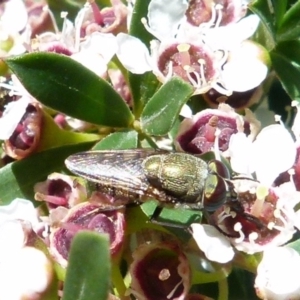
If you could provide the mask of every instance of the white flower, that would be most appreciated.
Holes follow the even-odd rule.
[[[204,252],[206,256],[209,260],[214,261],[221,263],[226,263],[232,260],[234,256],[234,251],[228,239],[222,234],[214,227],[210,225],[204,225],[196,223],[190,225],[193,232],[193,237],[200,249]]]
[[[20,250],[24,246],[25,240],[26,239],[22,225],[19,220],[8,220],[0,223],[0,241],[1,245],[0,252],[0,270],[1,268],[1,263],[6,260],[6,258],[10,256],[13,253]]]
[[[17,198],[8,205],[0,206],[0,245],[1,243],[0,252],[0,267],[4,261],[12,256],[22,248],[26,242],[26,237],[21,221],[29,222],[31,227],[36,227],[39,223],[37,212],[33,205],[30,201],[23,199]]]
[[[151,0],[149,4],[148,11],[148,22],[149,26],[147,26],[148,31],[153,35],[160,41],[171,38],[175,37],[177,33],[179,25],[185,20],[185,13],[188,7],[187,1],[183,0],[169,0],[167,6],[165,0]]]
[[[33,205],[31,201],[25,199],[17,198],[16,197],[9,205],[1,206],[0,207],[0,225],[7,221],[16,220],[22,220],[30,222],[33,227],[39,223],[37,212]]]
[[[89,36],[87,36],[86,40],[81,43],[80,44],[79,52],[72,54],[71,57],[82,64],[101,77],[105,76],[107,69],[107,65],[116,52],[117,48],[117,42],[115,37],[113,34],[107,33],[94,32]]]
[[[229,56],[221,74],[221,80],[224,84],[227,89],[239,92],[243,92],[254,88],[258,86],[266,77],[268,72],[268,68],[265,61],[268,58],[264,59],[259,56],[261,56],[260,51],[265,52],[266,56],[267,55],[266,51],[261,49],[261,47],[252,42],[247,40],[239,43],[236,47],[229,52]]]
[[[5,32],[14,34],[19,32],[24,29],[27,23],[28,18],[27,11],[23,0],[10,0],[4,3],[4,11],[2,15],[1,16],[0,23],[1,33],[2,35],[4,31]]]
[[[119,33],[117,36],[117,42],[119,46],[116,53],[119,59],[122,63],[126,69],[135,74],[142,74],[148,71],[152,70],[152,60],[150,56],[147,48],[139,39],[124,33]],[[134,61],[137,63],[132,63]]]
[[[25,247],[20,249],[5,259],[0,266],[0,278],[1,284],[0,295],[0,299],[8,299],[12,300],[27,299],[42,299],[42,294],[50,284],[53,277],[53,269],[50,261],[43,252],[32,247]]]
[[[276,124],[264,127],[253,142],[248,139],[244,133],[232,134],[229,145],[230,161],[232,169],[237,173],[249,175],[255,172],[257,180],[266,186],[270,186],[280,173],[286,171],[292,167],[295,161],[296,155],[296,147],[293,139],[289,132],[281,125]]]
[[[11,0],[3,2],[3,10],[2,15],[0,11],[0,40],[1,44],[0,49],[0,56],[6,56],[22,54],[26,51],[25,45],[28,41],[28,35],[30,30],[28,24],[27,26],[28,16],[27,11],[23,0]],[[19,32],[24,31],[21,33]]]
[[[143,43],[138,39],[127,34],[122,33],[117,36],[119,47],[117,51],[117,56],[127,69],[132,73],[141,74],[151,70],[163,84],[172,76],[176,75],[181,77],[190,83],[195,87],[195,94],[204,93],[213,88],[221,93],[230,95],[232,91],[245,91],[253,88],[260,84],[267,74],[268,69],[265,63],[253,55],[249,56],[250,51],[240,44],[251,36],[257,28],[259,20],[257,16],[253,15],[243,19],[237,23],[221,27],[215,27],[205,26],[193,27],[185,22],[185,14],[187,7],[187,2],[182,0],[174,0],[166,6],[163,0],[152,0],[149,5],[148,12],[148,24],[143,20],[146,29],[158,39],[151,42],[151,54]],[[250,66],[252,71],[248,72]]]
[[[83,22],[91,17],[92,11],[90,5],[88,4],[78,13],[74,24],[67,19],[67,14],[62,12],[62,16],[64,19],[63,28],[61,33],[46,32],[37,37],[37,41],[35,45],[33,45],[41,51],[47,51],[61,53],[69,55],[73,59],[77,61],[101,77],[105,77],[108,63],[115,54],[118,46],[117,45],[116,37],[110,33],[106,33],[94,32],[81,38],[80,33]]]
[[[257,269],[257,276],[255,280],[255,287],[257,295],[262,299],[277,300],[300,299],[300,283],[299,279],[300,275],[300,257],[298,252],[291,248],[287,247],[274,247],[264,251],[263,258]]]

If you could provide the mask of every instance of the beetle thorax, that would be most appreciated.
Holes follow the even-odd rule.
[[[169,153],[171,154],[154,155],[145,159],[143,163],[143,167],[148,180],[153,185],[164,190],[169,194],[177,198],[179,202],[189,202],[193,203],[201,200],[206,179],[208,175],[208,168],[206,163],[200,158],[183,153]]]

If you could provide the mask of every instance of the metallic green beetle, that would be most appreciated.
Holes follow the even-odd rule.
[[[224,198],[226,191],[226,185],[224,180],[219,180],[221,177],[211,172],[209,166],[205,161],[198,157],[190,154],[179,152],[170,152],[162,150],[144,149],[128,150],[90,151],[77,153],[72,155],[66,159],[65,164],[70,171],[96,184],[97,190],[105,194],[111,195],[117,198],[121,198],[126,199],[128,203],[133,202],[144,202],[150,199],[156,199],[162,207],[166,206],[186,208],[200,210],[205,204],[205,200],[215,191],[216,187],[221,185],[221,198]]]

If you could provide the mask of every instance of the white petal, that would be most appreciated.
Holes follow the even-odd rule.
[[[300,103],[299,105],[298,101],[294,100],[293,102],[292,100],[292,106],[295,106],[297,109],[297,113],[294,119],[293,125],[292,128],[291,128],[294,134],[297,141],[299,141],[300,139]]]
[[[116,53],[119,59],[126,69],[135,74],[142,74],[148,71],[152,70],[150,60],[151,60],[149,52],[147,48],[139,39],[129,35],[120,32],[117,36],[117,40],[119,47]]]
[[[75,28],[72,22],[66,18],[64,19],[63,28],[61,34],[61,39],[64,44],[70,49],[68,50],[73,50],[75,43]]]
[[[230,163],[233,170],[238,173],[243,174],[247,174],[249,175],[254,172],[253,165],[251,159],[251,152],[252,142],[248,139],[244,133],[240,132],[239,133],[233,134],[230,139],[229,143],[229,147]]]
[[[4,259],[14,251],[20,250],[24,245],[25,236],[24,233],[22,226],[20,222],[16,220],[10,220],[8,221],[2,222],[0,226],[0,245],[1,243],[0,252],[0,264],[3,259]]]
[[[237,23],[230,24],[226,26],[223,26],[215,28],[208,29],[205,33],[204,40],[209,46],[215,50],[225,49],[230,50],[238,47],[241,42],[247,39],[253,35],[257,28],[259,23],[259,19],[257,15],[251,15],[244,18]]]
[[[193,237],[200,249],[204,252],[206,256],[209,260],[214,261],[221,263],[226,263],[232,260],[234,253],[233,249],[230,244],[227,238],[222,234],[214,227],[210,225],[204,225],[197,223],[191,224],[191,225],[193,233]]]
[[[253,59],[245,58],[234,59],[228,62],[224,65],[223,70],[221,75],[224,86],[229,90],[240,92],[248,91],[256,87],[266,78],[268,71],[267,66],[259,60],[254,58]]]
[[[191,118],[193,115],[191,108],[186,104],[185,103],[181,109],[180,113],[180,117],[181,116],[185,118]]]
[[[80,40],[81,27],[82,28],[84,22],[92,18],[92,9],[90,4],[88,3],[86,3],[83,8],[79,11],[76,17],[74,22],[75,28],[75,50],[77,50],[78,52]]]
[[[264,299],[300,299],[300,283],[299,279],[300,273],[300,256],[294,249],[286,247],[273,247],[264,251],[263,258],[257,269],[257,276],[255,280],[255,288],[259,290],[260,293],[264,295]],[[283,279],[285,273],[288,277],[287,281]]]
[[[25,114],[29,101],[27,97],[22,97],[22,98],[16,101],[11,102],[7,105],[2,117],[0,119],[0,139],[2,140],[6,140],[10,138],[24,114]]]
[[[164,39],[173,38],[177,32],[179,24],[184,20],[185,15],[188,5],[187,1],[183,0],[168,0],[168,3],[164,0],[152,0],[149,5],[148,10],[148,18],[149,26],[153,35],[161,41]]]
[[[84,66],[92,71],[100,77],[104,77],[107,70],[107,66],[102,56],[92,51],[86,51],[84,50],[79,52],[72,55],[71,54],[71,58],[79,62]]]
[[[1,206],[0,207],[0,224],[10,220],[22,220],[30,222],[33,226],[39,223],[38,219],[37,212],[33,205],[31,201],[25,199],[17,198],[16,199],[12,201],[9,205]]]
[[[294,142],[290,134],[283,126],[278,124],[274,124],[266,127],[259,133],[256,139],[253,144],[253,162],[256,174],[257,179],[262,183],[268,186],[270,186],[279,174],[290,169],[293,165],[295,161],[296,155],[296,147]]]
[[[1,29],[11,33],[15,33],[19,32],[24,29],[27,23],[28,18],[27,11],[23,0],[11,0],[4,3],[4,12],[1,16],[1,18],[0,23],[2,28]]]
[[[50,284],[52,277],[52,267],[50,261],[42,251],[32,247],[25,247],[9,257],[1,264],[0,273],[1,288],[0,291],[0,299],[9,299],[13,300],[20,299],[44,299],[44,297],[39,294],[43,293]]]
[[[116,38],[113,34],[107,33],[94,32],[83,42],[79,45],[81,50],[90,51],[94,52],[102,56],[105,62],[108,63],[115,54],[118,48],[118,46]]]

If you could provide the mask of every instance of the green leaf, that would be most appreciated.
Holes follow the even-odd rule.
[[[138,118],[145,104],[148,100],[154,94],[158,87],[159,83],[155,76],[152,72],[147,72],[144,74],[140,75],[129,73],[128,79],[129,79],[130,86],[134,104],[134,113],[137,119]],[[135,4],[130,25],[129,34],[138,38],[149,48],[150,44],[150,41],[154,39],[152,35],[147,31],[141,21],[141,19],[146,17],[148,12],[148,7],[151,0],[136,0]]]
[[[118,93],[105,81],[76,61],[66,56],[52,53],[33,53],[7,59],[6,62],[11,70],[15,73],[25,87],[34,97],[47,106],[73,117],[95,124],[116,127],[128,127],[133,121],[133,116],[128,106]]]
[[[162,222],[178,224],[183,227],[200,220],[202,216],[202,212],[194,210],[181,208],[164,208],[159,215],[159,216],[158,220]],[[147,215],[149,219],[151,218],[155,209],[159,202],[155,201],[151,201],[149,200],[141,205],[141,208],[145,214],[146,215]]]
[[[116,132],[109,135],[104,138],[98,143],[93,147],[93,150],[98,150],[127,149],[132,149],[137,148],[138,138],[138,134],[135,130],[132,130],[128,131]]]
[[[72,242],[69,257],[65,283],[64,284],[63,296],[62,300],[107,300],[108,296],[110,269],[110,260],[109,241],[108,236],[90,231],[82,231],[77,233]]]
[[[269,1],[263,0],[259,0],[252,2],[249,7],[254,13],[258,15],[260,19],[263,24],[265,33],[263,34],[269,37],[267,39],[269,45],[273,45],[270,47],[274,48],[276,37],[275,39],[276,33],[276,26],[274,18],[274,13],[271,6],[270,8],[269,5]]]
[[[7,165],[0,169],[0,201],[1,205],[6,205],[18,197],[25,198],[31,200],[33,199],[34,193],[33,188],[36,183],[40,181],[45,180],[46,176],[53,172],[61,169],[64,165],[64,160],[70,155],[76,152],[84,151],[90,149],[93,143],[82,143],[69,146],[65,146],[58,148],[54,148],[47,151],[41,152],[19,161],[14,162]]]
[[[287,5],[288,5],[287,0],[274,0],[271,2],[270,0],[269,3],[273,4],[273,8],[271,11],[274,15],[276,26],[277,28],[281,26],[281,23],[284,17],[285,11],[286,13]]]
[[[280,41],[284,41],[289,40],[298,39],[300,35],[300,1],[297,1],[285,14],[281,25],[278,31],[278,40]]]
[[[174,77],[161,87],[148,102],[144,109],[142,113],[141,120],[141,126],[145,133],[152,135],[165,135],[170,131],[174,124],[177,118],[182,107],[191,96],[193,93],[193,87],[189,84],[181,79],[176,77]]]
[[[298,40],[293,40],[295,41],[290,41],[282,42],[276,47],[275,51],[286,57],[286,59],[290,60],[293,64],[300,65],[300,41]]]
[[[145,105],[148,101],[151,98],[158,88],[160,84],[153,73],[151,72],[147,72],[141,75],[140,75],[129,73],[128,77],[131,89],[131,91],[133,99],[133,111],[136,118],[137,119],[139,118],[142,111]]]
[[[138,38],[148,46],[153,37],[146,29],[142,23],[141,20],[147,16],[148,12],[148,8],[150,1],[151,0],[136,0],[135,3],[132,15],[132,17],[129,30],[129,34]]]
[[[300,80],[299,82],[300,74],[300,66],[298,63],[299,57],[296,62],[291,61],[291,57],[290,56],[292,51],[294,51],[292,56],[297,55],[296,53],[299,51],[299,44],[297,48],[293,50],[285,48],[283,46],[271,52],[270,55],[273,67],[275,70],[284,88],[291,98],[292,99],[296,100],[296,99],[300,100]],[[293,44],[297,45],[297,42],[293,42]]]
[[[256,300],[260,299],[256,296],[254,286],[255,277],[256,275],[254,274],[241,269],[235,268],[234,268],[232,272],[230,274],[228,279],[229,283],[229,294],[228,299],[246,299]]]
[[[37,152],[43,151],[48,149],[65,145],[76,144],[87,142],[97,141],[100,140],[101,136],[97,134],[87,133],[75,132],[61,129],[54,121],[52,117],[47,113],[43,110],[43,114],[42,129],[41,136],[38,147],[36,151]]]

